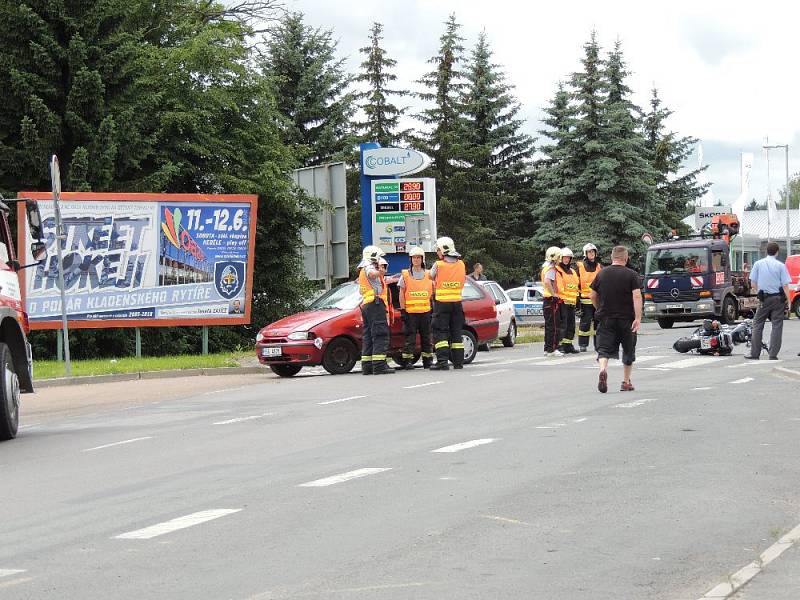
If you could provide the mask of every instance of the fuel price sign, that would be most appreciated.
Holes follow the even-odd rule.
[[[407,252],[407,244],[420,244],[427,251],[433,251],[432,246],[428,242],[432,236],[435,240],[435,211],[436,203],[435,178],[419,178],[417,179],[399,179],[373,180],[371,192],[373,223],[373,243],[388,253]],[[407,217],[422,217],[413,222],[427,224],[422,228],[427,234],[416,231],[414,239],[410,240],[406,227]]]

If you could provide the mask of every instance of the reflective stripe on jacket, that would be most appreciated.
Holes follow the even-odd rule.
[[[417,279],[413,277],[408,269],[403,269],[402,274],[404,282],[404,287],[402,291],[405,295],[405,310],[410,313],[423,313],[431,311],[431,299],[433,295],[433,282],[428,271],[424,270],[424,275],[422,279]]]
[[[556,267],[557,278],[556,278],[558,294],[565,304],[576,305],[579,291],[579,278],[575,270],[566,271],[561,264]]]
[[[364,303],[367,304],[375,301],[375,291],[370,282],[366,274],[366,268],[362,268],[359,272],[358,282],[361,295]],[[383,276],[379,276],[382,290],[379,296],[383,301],[388,307],[387,297],[388,298],[387,286],[385,284]]]
[[[435,299],[440,302],[460,302],[462,299],[462,295],[466,274],[466,268],[464,262],[461,260],[451,263],[439,259],[436,263]]]

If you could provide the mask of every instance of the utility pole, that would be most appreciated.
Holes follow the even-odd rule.
[[[62,323],[63,335],[63,342],[65,365],[65,373],[67,377],[71,377],[71,364],[65,288],[63,266],[62,243],[66,238],[63,227],[59,203],[61,191],[61,185],[59,161],[56,155],[53,155],[50,164],[52,191],[54,206],[54,211],[56,230],[56,241],[58,276],[58,281],[60,289]]]

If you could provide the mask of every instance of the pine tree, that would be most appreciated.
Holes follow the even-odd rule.
[[[350,121],[355,109],[353,96],[348,90],[352,80],[344,71],[344,60],[336,57],[337,44],[331,30],[314,29],[304,24],[302,13],[289,13],[277,26],[268,39],[266,56],[262,62],[262,67],[271,84],[278,111],[283,117],[283,142],[293,148],[303,166],[312,166],[335,160],[345,160],[352,150],[354,139],[350,129]]]
[[[367,90],[355,95],[365,116],[364,120],[355,124],[360,140],[364,142],[375,141],[384,147],[395,146],[408,135],[409,131],[398,131],[400,120],[406,109],[398,107],[389,100],[391,96],[400,98],[409,95],[408,91],[390,89],[391,83],[398,79],[392,71],[397,62],[389,57],[381,45],[383,25],[375,22],[370,31],[370,44],[359,51],[367,57],[361,64],[361,71],[354,81],[367,85]]]
[[[518,118],[520,108],[501,68],[491,61],[492,53],[484,31],[480,35],[465,72],[466,83],[462,100],[462,132],[454,148],[461,161],[453,171],[450,188],[450,204],[457,209],[447,225],[458,237],[468,259],[482,261],[493,277],[505,282],[524,277],[527,273],[524,254],[519,247],[521,230],[526,222],[528,197],[523,192],[528,186],[528,171],[534,150],[532,138],[521,131],[523,120]]]
[[[691,154],[697,139],[689,136],[680,137],[676,133],[666,130],[666,121],[673,112],[663,107],[656,88],[653,88],[650,103],[650,110],[642,116],[642,125],[649,159],[656,172],[656,192],[665,209],[664,221],[672,227],[679,227],[682,219],[689,214],[691,208],[706,191],[711,184],[699,184],[697,180],[698,175],[705,170],[707,166],[687,171],[681,172],[687,159]]]
[[[417,82],[427,89],[417,95],[425,102],[432,102],[433,106],[422,111],[417,117],[430,130],[416,139],[414,145],[432,158],[433,175],[437,180],[437,195],[445,201],[448,197],[450,177],[454,169],[454,165],[461,157],[455,156],[455,150],[463,130],[461,115],[461,99],[465,84],[460,66],[463,62],[464,38],[459,35],[460,26],[452,13],[445,23],[445,31],[440,38],[440,47],[437,55],[427,61],[435,67]]]

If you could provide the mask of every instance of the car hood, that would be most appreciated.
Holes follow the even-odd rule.
[[[263,331],[266,335],[273,336],[284,336],[295,331],[307,331],[320,324],[335,318],[347,312],[339,309],[328,309],[322,310],[306,311],[289,316],[266,326]]]

